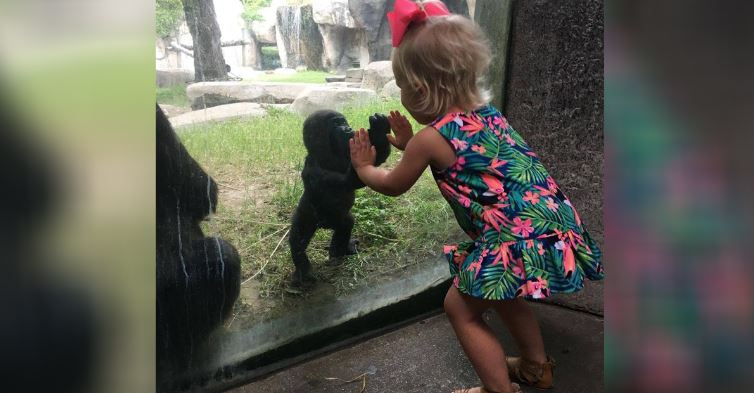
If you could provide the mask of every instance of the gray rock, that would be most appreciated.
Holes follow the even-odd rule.
[[[344,82],[346,81],[346,76],[344,75],[334,75],[336,76],[331,76],[325,77],[325,79],[327,83]]]
[[[172,127],[176,128],[210,122],[219,122],[232,119],[264,116],[267,112],[259,104],[249,103],[236,103],[232,104],[224,105],[189,112],[169,118]]]
[[[324,67],[332,72],[343,73],[348,69],[363,64],[368,64],[369,54],[366,45],[364,29],[353,29],[340,26],[325,24],[319,24],[318,27],[323,39],[324,55]]]
[[[243,46],[243,67],[250,67],[257,70],[262,68],[262,63],[261,45],[257,39],[255,33],[250,29],[243,29],[244,40],[250,44]],[[237,67],[231,71],[237,75],[237,69],[240,67]]]
[[[240,102],[291,104],[299,94],[309,88],[321,84],[305,83],[282,83],[268,82],[230,81],[228,82],[202,82],[189,85],[187,89],[187,96],[192,102],[192,108],[197,109]]]
[[[167,117],[172,117],[180,115],[191,111],[191,109],[190,108],[182,107],[166,104],[159,104],[160,107],[163,111]]]
[[[370,61],[375,61],[388,60],[392,51],[391,38],[391,33],[386,15],[394,7],[394,0],[349,0],[348,3],[350,14],[355,21],[357,27],[365,29],[366,43],[369,54]],[[469,7],[466,0],[444,0],[444,2],[451,12],[469,17]]]
[[[261,103],[263,104],[259,104],[262,108],[267,109],[271,109],[271,108],[275,109],[284,110],[290,110],[291,104],[271,104]]]
[[[312,5],[306,5],[301,7],[301,20],[300,33],[301,41],[300,46],[302,63],[310,70],[324,70],[323,58],[324,56],[324,45],[322,36],[316,23],[313,18],[313,12]]]
[[[379,61],[368,64],[364,71],[364,75],[362,83],[362,88],[374,90],[378,93],[387,82],[395,78],[393,74],[392,65],[392,61]]]
[[[392,80],[387,83],[384,86],[381,90],[380,96],[386,99],[393,98],[400,99],[401,95],[401,90],[397,85],[395,80]]]
[[[349,9],[349,0],[313,0],[312,2],[313,15],[314,21],[318,24],[324,24],[349,28],[353,28],[357,27],[356,23]]]
[[[300,22],[301,16],[301,11],[299,7],[291,6],[282,6],[277,8],[276,21],[276,37],[278,52],[282,67],[287,68],[294,68],[302,63],[301,54],[301,26]]]
[[[251,27],[258,42],[265,44],[276,44],[276,10],[272,7],[266,7],[259,10],[257,14],[261,16],[262,20],[250,22]]]
[[[291,109],[295,112],[303,116],[307,116],[317,110],[324,109],[340,110],[345,106],[353,104],[357,105],[367,103],[376,100],[377,96],[373,90],[343,87],[337,87],[326,85],[321,85],[311,88],[301,93],[291,105]]]
[[[366,44],[368,49],[370,61],[389,60],[391,49],[391,34],[386,15],[393,8],[394,0],[350,0],[348,5],[351,13],[358,26],[365,29]]]
[[[156,81],[157,87],[169,87],[179,85],[184,85],[194,81],[194,74],[192,70],[178,69],[158,69],[156,72]]]
[[[360,68],[353,68],[346,70],[345,74],[346,78],[354,79],[359,81],[363,79],[364,71],[364,69]]]
[[[580,214],[585,227],[599,244],[603,242],[603,206],[602,191],[603,177],[601,173],[604,143],[603,126],[603,100],[604,94],[603,67],[603,0],[573,0],[569,1],[539,0],[535,1],[512,1],[514,21],[511,25],[509,54],[504,107],[500,109],[508,116],[513,127],[521,131],[530,145],[537,147],[536,152],[543,162],[549,163],[548,170],[568,196]],[[477,14],[481,17],[479,5],[483,0],[477,0]],[[579,141],[576,143],[563,145],[563,141]]]

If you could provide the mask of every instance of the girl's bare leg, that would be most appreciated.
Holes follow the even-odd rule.
[[[536,363],[541,364],[547,361],[546,354],[542,337],[538,322],[534,314],[525,300],[521,298],[513,300],[507,300],[494,302],[493,308],[498,314],[505,325],[513,337],[520,351],[522,358]]]
[[[483,312],[492,307],[495,302],[472,298],[461,294],[456,288],[451,286],[446,296],[444,303],[445,311],[458,339],[485,388],[496,392],[505,393],[513,392],[506,365],[505,356],[502,346],[492,331],[482,318]]]

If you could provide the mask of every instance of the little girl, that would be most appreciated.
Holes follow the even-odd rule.
[[[557,292],[574,292],[582,289],[584,277],[595,280],[603,278],[600,250],[583,227],[578,214],[534,153],[496,108],[488,104],[489,94],[478,85],[490,63],[490,52],[483,34],[473,22],[461,16],[450,14],[442,2],[398,0],[388,16],[393,34],[393,68],[403,105],[416,121],[427,126],[414,135],[407,119],[397,111],[390,112],[389,121],[394,135],[389,136],[390,142],[405,153],[393,171],[374,167],[375,151],[363,129],[350,141],[352,163],[362,181],[377,192],[393,196],[406,192],[429,166],[441,192],[450,205],[459,224],[472,240],[444,249],[454,281],[445,298],[444,308],[459,340],[484,386],[455,392],[473,393],[517,392],[521,389],[509,379],[540,388],[552,388],[554,362],[546,353],[537,321],[524,298],[543,298]],[[489,307],[497,312],[517,343],[522,357],[506,357],[498,340],[481,316]]]

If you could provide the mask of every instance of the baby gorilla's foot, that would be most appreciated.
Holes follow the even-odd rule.
[[[328,266],[337,266],[343,263],[345,257],[350,255],[354,255],[358,253],[357,246],[359,241],[355,239],[351,239],[348,244],[347,248],[343,251],[339,252],[331,252],[328,261]]]
[[[292,274],[290,282],[292,286],[300,288],[307,288],[312,286],[316,282],[316,278],[312,275],[311,271],[303,271],[296,269]]]

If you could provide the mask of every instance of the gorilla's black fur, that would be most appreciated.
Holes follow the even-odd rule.
[[[317,228],[334,229],[329,250],[330,260],[337,260],[344,256],[356,253],[351,237],[354,221],[350,211],[355,199],[355,190],[364,186],[351,165],[349,147],[349,141],[354,134],[343,114],[334,111],[322,110],[312,114],[305,120],[303,128],[303,138],[307,153],[302,174],[304,192],[293,215],[289,242],[293,261],[296,268],[292,278],[292,284],[299,285],[312,282],[311,265],[306,253],[306,249]],[[384,163],[390,153],[390,146],[387,137],[390,127],[385,115],[375,114],[369,118],[369,137],[377,152],[376,166]]]
[[[157,155],[156,159],[157,181],[156,221],[157,225],[156,243],[157,247],[157,365],[159,390],[171,390],[170,383],[199,359],[202,347],[211,332],[229,316],[240,291],[240,259],[235,247],[220,239],[204,237],[199,223],[215,210],[217,202],[217,185],[213,180],[188,153],[177,137],[163,112],[157,106],[156,117]]]

